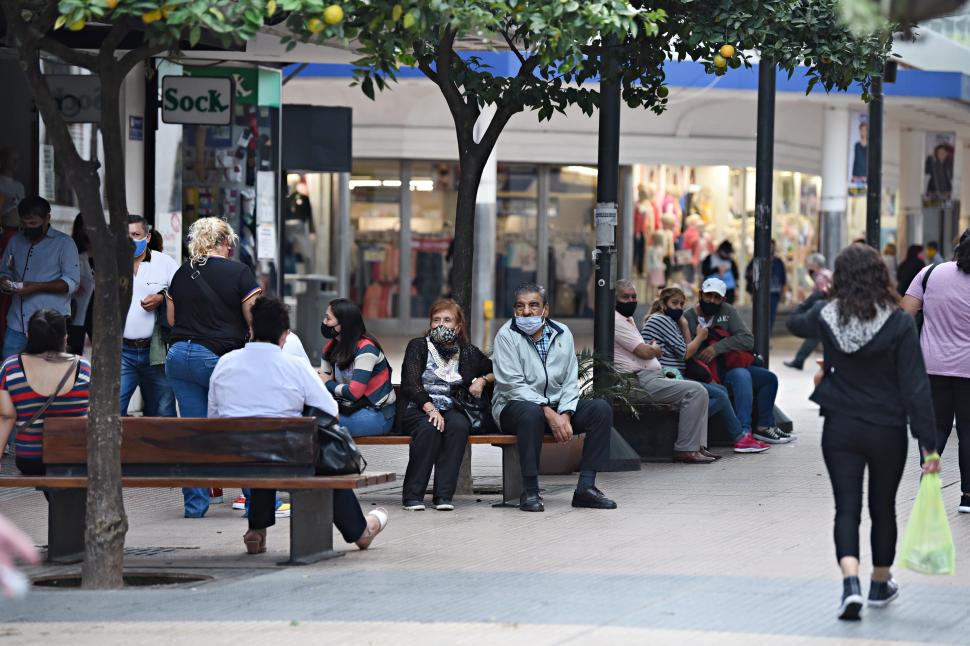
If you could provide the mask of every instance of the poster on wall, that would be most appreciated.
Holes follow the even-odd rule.
[[[848,189],[849,195],[865,195],[867,188],[868,164],[868,117],[866,113],[860,112],[851,112],[850,117],[849,162],[849,176]]]
[[[163,252],[168,255],[181,264],[182,260],[182,213],[178,211],[161,212],[156,216],[155,229],[155,233],[162,236],[163,242]]]
[[[952,198],[954,158],[955,153],[956,135],[952,132],[928,132],[925,138],[924,185],[923,206],[939,206],[949,203]]]

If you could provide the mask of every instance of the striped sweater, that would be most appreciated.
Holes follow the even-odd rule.
[[[347,371],[332,365],[326,358],[334,342],[330,340],[323,349],[322,371],[334,375],[334,379],[326,383],[327,388],[335,398],[355,402],[365,397],[372,408],[380,409],[395,402],[395,395],[391,381],[391,369],[382,350],[371,339],[363,338],[358,341],[355,359]]]
[[[664,313],[655,313],[648,318],[641,331],[645,344],[654,339],[662,348],[662,354],[659,360],[662,366],[666,368],[676,368],[682,371],[686,369],[685,357],[687,348],[687,344],[677,323]]]
[[[70,391],[56,397],[46,411],[30,427],[17,432],[15,440],[16,456],[20,459],[42,461],[42,442],[44,419],[55,417],[84,417],[88,414],[91,373],[90,363],[81,357],[78,364],[78,375],[73,387]],[[0,370],[0,389],[8,391],[16,411],[18,424],[26,423],[47,400],[49,395],[41,395],[34,390],[27,381],[20,355],[13,355],[4,361]]]

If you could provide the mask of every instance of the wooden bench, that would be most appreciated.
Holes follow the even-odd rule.
[[[483,445],[487,444],[498,447],[502,450],[502,501],[492,506],[499,507],[518,506],[520,496],[523,490],[523,484],[520,459],[516,435],[491,434],[489,435],[471,435],[468,439],[468,445]],[[384,436],[371,436],[355,438],[355,442],[360,446],[410,445],[411,437],[406,435],[386,435]],[[556,440],[550,435],[545,435],[543,440],[544,444],[555,444]]]
[[[374,473],[340,476],[316,476],[314,466],[320,448],[314,418],[161,418],[123,417],[122,462],[122,487],[176,488],[247,487],[289,490],[292,504],[289,559],[281,565],[303,565],[342,554],[333,550],[333,490],[358,488],[395,481],[394,473]],[[44,489],[49,496],[48,561],[59,563],[75,563],[83,558],[86,497],[86,445],[87,419],[83,418],[51,418],[44,423],[43,450],[47,476],[0,476],[0,488],[33,487]]]

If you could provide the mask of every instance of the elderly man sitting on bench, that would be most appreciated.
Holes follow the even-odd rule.
[[[493,370],[496,382],[492,414],[503,432],[517,434],[524,488],[520,498],[520,510],[540,513],[545,509],[539,495],[538,468],[544,433],[550,433],[560,442],[568,441],[576,433],[586,433],[578,481],[571,506],[612,510],[618,505],[595,487],[596,474],[607,458],[612,426],[612,409],[604,400],[580,400],[577,360],[572,335],[567,327],[548,318],[549,310],[543,287],[527,283],[516,290],[514,296],[514,317],[499,330],[494,343]]]
[[[259,297],[252,308],[253,340],[241,349],[230,352],[221,357],[210,379],[208,407],[208,417],[300,417],[305,405],[315,407],[336,417],[338,410],[336,403],[312,368],[299,358],[282,352],[287,337],[290,323],[286,306],[276,298]],[[333,492],[333,513],[334,523],[347,543],[356,543],[360,549],[367,549],[375,537],[386,525],[388,517],[383,507],[373,510],[365,517],[353,492],[336,488]],[[248,554],[258,554],[266,551],[266,528],[275,524],[276,490],[253,489],[251,493],[249,529],[243,537]]]

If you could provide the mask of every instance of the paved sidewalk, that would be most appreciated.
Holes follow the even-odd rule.
[[[274,565],[286,552],[288,519],[269,531],[269,553],[255,557],[242,554],[245,523],[227,504],[215,506],[205,520],[181,519],[181,496],[177,490],[134,490],[126,495],[131,528],[127,539],[129,568],[199,573],[215,577],[210,582],[182,587],[104,592],[35,590],[26,601],[0,604],[0,639],[5,643],[237,643],[256,639],[306,643],[477,643],[544,644],[578,642],[673,644],[758,644],[967,643],[966,627],[970,625],[970,516],[956,514],[959,488],[955,449],[944,458],[944,493],[958,552],[958,574],[953,577],[925,577],[898,570],[902,598],[887,609],[867,611],[862,622],[848,625],[834,619],[840,584],[831,537],[832,499],[819,448],[821,421],[809,400],[811,373],[789,370],[780,363],[794,352],[792,340],[775,340],[774,363],[782,381],[779,404],[795,420],[798,441],[755,456],[729,454],[712,466],[645,464],[640,472],[601,474],[597,484],[620,503],[617,511],[574,510],[569,505],[574,476],[544,477],[546,514],[491,508],[495,493],[458,498],[456,512],[405,512],[399,509],[400,484],[364,491],[363,506],[383,505],[390,510],[390,526],[366,553],[349,548],[345,557],[307,567],[284,569]],[[46,540],[46,506],[40,493],[20,490],[0,497],[0,511],[14,519],[41,544]],[[901,532],[915,496],[919,473],[914,443],[898,502]],[[404,472],[406,447],[368,447],[371,469]],[[498,484],[498,451],[483,446],[474,456],[476,482]],[[863,562],[868,558],[867,523],[863,526]],[[36,568],[34,574],[70,569]]]

